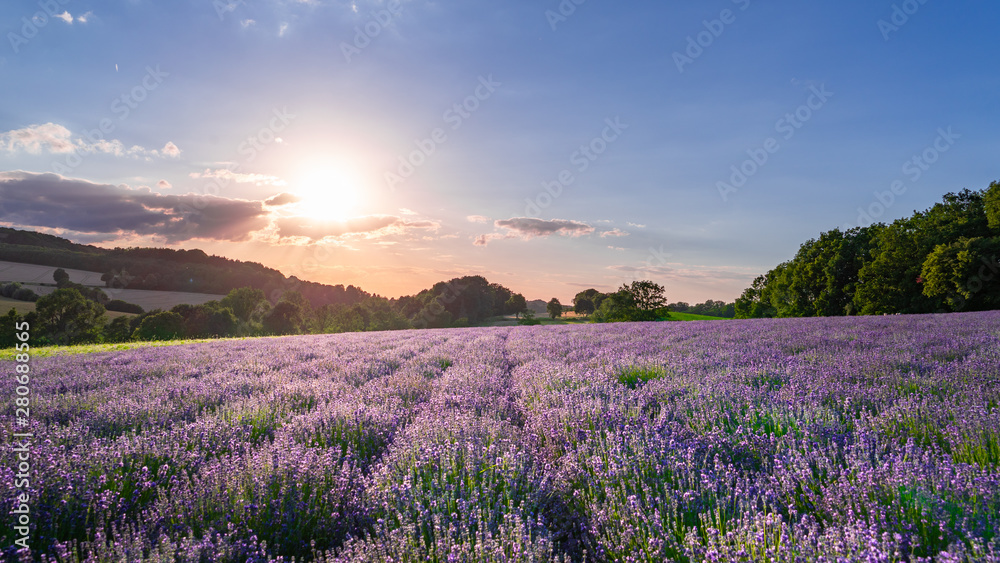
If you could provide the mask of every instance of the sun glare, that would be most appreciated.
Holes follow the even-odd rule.
[[[344,168],[328,166],[309,168],[301,175],[294,187],[294,193],[302,198],[295,211],[300,214],[323,220],[342,220],[357,215],[362,202],[361,192],[362,188],[356,178]]]

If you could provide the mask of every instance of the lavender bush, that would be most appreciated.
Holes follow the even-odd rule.
[[[462,329],[274,338],[35,359],[32,383],[32,551],[3,551],[9,561],[82,561],[1000,561],[1000,312],[925,316]],[[0,418],[3,447],[10,452],[15,412],[8,400]],[[14,463],[0,465],[4,490],[14,491]],[[15,539],[7,515],[0,531],[5,547]],[[13,497],[0,496],[2,513],[12,513]],[[14,396],[12,378],[3,378],[4,396]]]

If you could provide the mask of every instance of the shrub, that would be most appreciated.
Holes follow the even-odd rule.
[[[111,311],[135,314],[140,314],[144,313],[144,309],[138,305],[116,299],[108,302],[105,306],[105,310]]]

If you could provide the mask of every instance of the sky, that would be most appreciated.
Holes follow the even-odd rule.
[[[609,291],[638,278],[661,283],[669,301],[733,300],[759,275],[792,257],[803,242],[825,231],[894,220],[930,207],[947,192],[983,189],[997,179],[1000,45],[994,38],[1000,5],[987,1],[887,0],[824,2],[737,0],[678,2],[583,0],[486,1],[362,0],[13,0],[0,3],[0,225],[43,231],[95,246],[168,246],[258,262],[306,280],[356,286],[387,297],[413,294],[443,279],[479,274],[534,299],[558,298],[565,303],[586,287]]]

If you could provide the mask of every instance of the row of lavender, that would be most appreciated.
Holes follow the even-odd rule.
[[[21,558],[48,561],[266,561],[270,560],[369,561],[855,561],[1000,561],[1000,312],[935,316],[497,328],[300,337],[225,342],[35,360],[33,386],[33,552]],[[14,409],[3,408],[2,447],[10,451]],[[13,490],[13,463],[0,467],[3,490]],[[0,510],[9,515],[13,498],[3,495]],[[3,523],[3,545],[10,545],[14,533]],[[4,396],[14,396],[8,377],[2,385]]]

